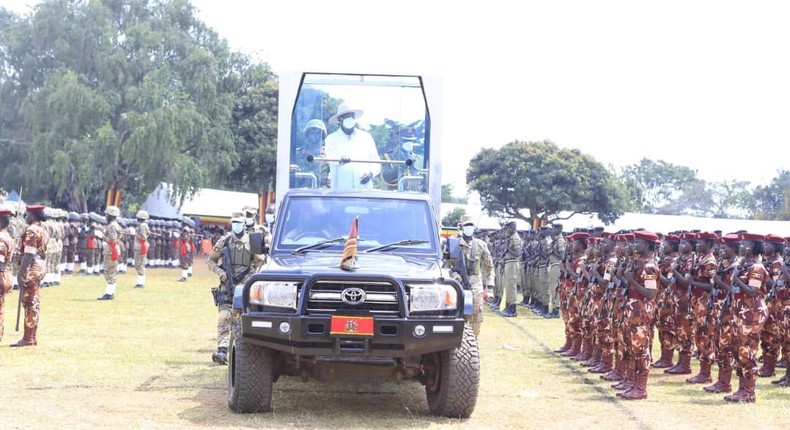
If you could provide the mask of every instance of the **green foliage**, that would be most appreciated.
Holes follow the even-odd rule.
[[[562,211],[574,213],[596,213],[605,224],[613,223],[623,212],[625,206],[623,190],[612,174],[600,163],[577,150],[564,149],[549,141],[537,142],[514,141],[497,150],[484,148],[472,159],[466,177],[470,188],[479,193],[487,211],[493,215],[519,218],[532,223],[537,220],[550,221],[557,219]],[[522,214],[521,209],[529,209],[529,216]]]
[[[756,219],[773,220],[790,220],[790,171],[786,170],[781,170],[769,185],[756,187],[753,193],[753,200],[750,201],[752,217]]]
[[[457,227],[460,223],[461,217],[465,214],[465,210],[461,207],[457,207],[450,212],[442,218],[441,223],[442,221],[442,226],[453,227]]]
[[[464,197],[456,197],[454,194],[454,189],[453,185],[449,184],[443,184],[441,187],[441,202],[446,203],[453,203],[468,204],[468,198]]]
[[[684,166],[680,166],[660,160],[656,161],[642,158],[639,163],[624,168],[619,179],[626,191],[628,204],[627,210],[646,213],[658,213],[660,208],[669,204],[680,196],[685,188],[698,180],[696,171]]]
[[[31,167],[25,170],[0,169],[0,182],[13,184],[12,175],[22,173],[25,186],[34,200],[48,200],[79,211],[103,206],[104,191],[111,188],[124,189],[126,197],[138,202],[161,182],[173,183],[183,199],[201,187],[216,184],[220,178],[236,189],[260,190],[274,178],[274,149],[276,140],[277,88],[273,73],[264,65],[255,65],[242,55],[230,53],[226,42],[197,18],[193,6],[186,0],[96,0],[88,1],[48,0],[38,5],[30,17],[20,18],[1,10],[0,25],[0,135],[0,151]]]
[[[694,180],[685,186],[680,196],[657,210],[661,214],[676,215],[683,214],[704,217],[726,218],[743,217],[748,213],[752,196],[748,188],[750,182],[733,180],[717,182],[709,182],[702,180]]]

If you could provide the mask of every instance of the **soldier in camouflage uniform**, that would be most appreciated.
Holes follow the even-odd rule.
[[[138,223],[136,230],[135,228],[134,245],[134,264],[137,275],[137,280],[135,288],[144,288],[146,277],[145,259],[148,251],[149,244],[148,239],[150,232],[148,224],[149,214],[143,210],[137,212],[136,216]]]
[[[214,246],[212,251],[207,260],[208,268],[219,276],[220,284],[215,290],[215,303],[218,307],[218,347],[216,352],[212,354],[212,359],[216,364],[227,365],[227,350],[229,346],[233,319],[232,309],[233,287],[244,282],[249,275],[255,272],[255,268],[263,262],[265,256],[252,254],[249,239],[249,235],[244,228],[244,218],[235,215],[231,220],[231,232],[222,237]],[[229,256],[230,267],[223,267],[222,249],[226,249]]]
[[[560,265],[566,253],[566,242],[563,237],[562,232],[563,226],[560,224],[554,224],[552,241],[548,271],[548,304],[551,310],[547,316],[549,318],[559,318],[559,297],[557,285],[560,273]]]
[[[44,261],[48,239],[46,231],[41,224],[47,219],[44,213],[45,206],[35,205],[28,205],[26,209],[27,214],[26,219],[27,227],[20,237],[17,247],[17,252],[20,256],[20,265],[18,279],[20,286],[21,300],[25,311],[24,322],[24,334],[22,339],[9,346],[14,347],[37,346],[37,331],[40,313],[40,299],[39,295],[40,283],[46,272],[46,266]]]
[[[547,316],[549,312],[550,292],[552,285],[550,285],[549,267],[551,259],[552,245],[551,233],[554,231],[550,226],[543,226],[538,230],[537,249],[537,260],[535,264],[536,291],[538,299],[538,307],[534,310],[538,315]]]
[[[744,233],[741,236],[741,253],[745,256],[743,262],[736,272],[732,291],[733,297],[735,334],[731,348],[736,361],[736,371],[739,378],[739,388],[735,393],[725,396],[725,400],[735,402],[756,402],[755,388],[758,370],[757,361],[760,339],[760,334],[764,327],[767,316],[767,310],[765,299],[768,293],[768,287],[771,277],[767,270],[760,260],[763,252],[763,235]]]
[[[66,215],[68,216],[68,221],[65,226],[64,246],[65,264],[64,274],[73,274],[75,269],[75,258],[77,254],[79,230],[79,223],[80,217],[78,213],[74,212],[70,212]]]
[[[768,314],[764,328],[761,334],[761,345],[763,360],[763,365],[758,371],[758,377],[769,377],[775,375],[775,366],[781,353],[782,345],[782,327],[783,315],[782,299],[778,297],[778,292],[781,288],[782,267],[784,263],[782,256],[784,244],[784,237],[768,234],[764,242],[764,264],[770,275],[771,291],[766,300]]]
[[[658,241],[657,235],[646,231],[634,231],[635,260],[633,269],[623,272],[623,278],[627,285],[627,303],[624,320],[626,323],[625,327],[626,357],[627,365],[634,373],[634,383],[622,388],[625,390],[617,395],[624,400],[636,400],[647,399],[647,384],[650,366],[650,358],[649,347],[651,335],[649,331],[649,326],[653,313],[653,300],[656,296],[659,273],[657,265],[653,257],[655,247]]]
[[[11,216],[8,228],[8,232],[13,242],[14,246],[18,243],[20,238],[26,227],[25,221],[21,216],[19,206],[15,203],[11,203],[6,206],[11,212]],[[20,257],[15,247],[12,258],[10,263],[11,269],[13,289],[18,290],[18,273]]]
[[[122,235],[122,229],[117,220],[120,215],[120,210],[114,206],[108,206],[105,211],[108,224],[103,239],[105,245],[103,249],[104,265],[106,285],[105,294],[97,299],[100,300],[113,300],[116,287],[116,280],[118,264],[120,257],[120,249],[119,245]]]
[[[483,305],[483,286],[493,284],[493,262],[486,243],[482,240],[473,237],[475,226],[472,216],[468,215],[462,215],[460,222],[461,233],[459,236],[459,244],[465,257],[466,263],[467,275],[472,288],[473,298],[473,312],[471,325],[475,335],[479,335],[483,319],[482,307]]]
[[[504,273],[502,277],[504,298],[506,306],[502,311],[502,316],[507,317],[517,317],[516,305],[517,301],[516,289],[520,274],[521,269],[520,264],[520,256],[522,245],[522,241],[516,229],[516,221],[511,221],[506,224],[506,234],[507,238],[505,243],[504,262]]]
[[[40,287],[47,287],[54,285],[56,268],[59,261],[56,261],[56,256],[58,248],[59,230],[56,222],[54,218],[55,214],[55,209],[51,208],[45,208],[44,213],[46,217],[46,221],[42,222],[42,227],[47,231],[47,244],[45,258],[46,273]]]
[[[11,292],[13,284],[11,278],[11,271],[12,257],[14,250],[14,246],[13,241],[8,233],[8,227],[10,223],[11,210],[0,205],[0,342],[4,333],[4,307],[5,295]]]
[[[323,157],[325,152],[325,139],[327,135],[327,130],[322,120],[318,119],[313,119],[308,121],[304,129],[304,144],[296,148],[295,161],[290,167],[290,178],[291,188],[330,188],[329,174],[330,168],[328,163],[322,162],[311,162],[307,161],[308,156],[319,157]]]
[[[694,320],[694,339],[700,363],[700,370],[698,374],[686,380],[689,383],[708,383],[712,381],[711,372],[712,364],[716,357],[716,353],[713,343],[711,319],[709,315],[708,305],[711,301],[712,287],[717,270],[718,262],[713,252],[715,244],[718,240],[718,236],[712,232],[700,232],[698,236],[696,250],[699,257],[692,274],[688,279],[692,286],[692,298],[691,303]]]

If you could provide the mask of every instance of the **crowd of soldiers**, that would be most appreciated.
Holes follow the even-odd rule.
[[[790,274],[783,260],[790,258],[790,239],[774,235],[759,235],[741,231],[724,235],[719,232],[679,231],[668,234],[655,234],[644,230],[605,232],[603,228],[579,229],[563,234],[561,224],[518,233],[514,222],[496,231],[478,231],[477,236],[485,241],[492,256],[495,274],[492,285],[486,285],[491,309],[505,317],[516,317],[516,291],[521,290],[523,299],[518,304],[532,309],[534,313],[549,318],[561,316],[565,329],[565,344],[555,351],[580,363],[612,384],[624,400],[646,399],[649,368],[658,368],[671,375],[692,374],[691,357],[699,360],[699,372],[685,381],[691,384],[712,384],[703,388],[708,393],[731,393],[733,370],[739,378],[738,390],[724,399],[736,402],[755,402],[756,378],[775,376],[777,368],[786,368],[790,346],[790,291],[786,284]],[[772,383],[787,387],[789,378],[786,374]],[[660,359],[653,360],[653,343],[661,348]],[[712,367],[718,364],[718,373],[713,384]]]

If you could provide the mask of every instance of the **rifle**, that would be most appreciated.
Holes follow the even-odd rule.
[[[718,294],[718,289],[714,281],[712,287],[709,299],[707,306],[707,311],[705,319],[705,326],[709,334],[710,332],[709,324],[711,312],[713,311],[715,299]],[[723,258],[719,263],[716,273],[720,276],[723,272]]]
[[[689,282],[687,288],[688,301],[687,310],[687,315],[691,315],[692,313],[692,296],[693,286],[691,282]],[[692,263],[690,266],[690,270],[694,270],[697,262],[696,261],[696,254],[692,253]]]
[[[230,294],[234,294],[234,288],[233,284],[234,280],[232,265],[230,255],[230,243],[231,237],[228,237],[220,253],[222,261],[222,268],[225,272],[226,278],[224,283],[225,291],[220,288],[214,288],[211,290],[213,298],[214,298],[215,306],[220,306],[226,302],[226,295]]]

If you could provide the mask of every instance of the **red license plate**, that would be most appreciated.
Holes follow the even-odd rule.
[[[331,324],[330,331],[331,335],[336,335],[367,336],[374,336],[374,317],[361,317],[339,316],[331,316]]]

